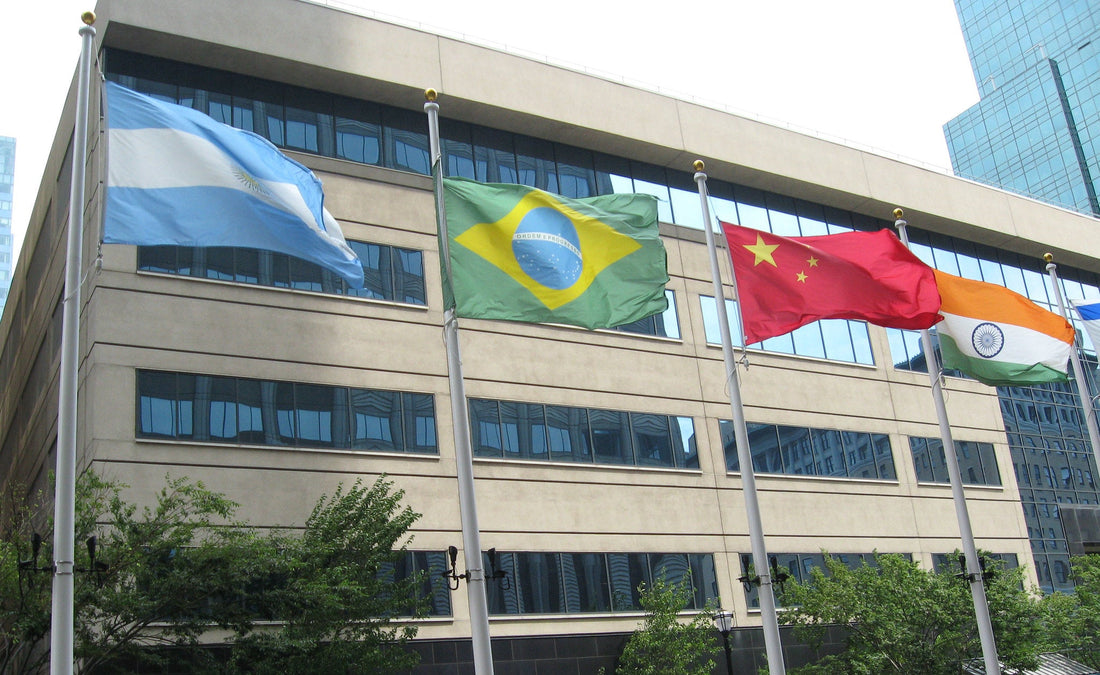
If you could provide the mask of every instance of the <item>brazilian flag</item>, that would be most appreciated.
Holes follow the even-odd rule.
[[[522,185],[481,183],[461,178],[443,179],[452,273],[443,265],[445,303],[461,317],[570,324],[592,329],[613,327],[636,321],[668,309],[663,287],[669,280],[666,254],[658,233],[656,197],[639,194],[617,194],[574,200]]]

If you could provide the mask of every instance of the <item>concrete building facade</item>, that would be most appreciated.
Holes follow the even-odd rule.
[[[905,207],[918,256],[946,270],[1017,286],[1049,306],[1040,255],[1053,251],[1070,297],[1100,296],[1100,248],[1089,216],[672,98],[472,44],[296,0],[254,2],[101,0],[96,49],[105,78],[265,135],[322,178],[328,207],[363,260],[369,290],[356,293],[322,270],[285,256],[242,250],[101,245],[104,147],[101,119],[92,119],[85,212],[78,464],[129,485],[128,498],[147,504],[168,473],[199,479],[241,504],[240,515],[260,526],[299,528],[318,497],[342,482],[388,474],[418,513],[411,565],[439,573],[447,546],[461,544],[455,456],[442,329],[443,307],[422,91],[439,89],[446,173],[489,181],[522,182],[573,197],[633,190],[657,194],[670,274],[668,313],[615,331],[464,319],[460,326],[483,545],[496,548],[511,583],[490,588],[491,632],[499,668],[551,667],[586,673],[613,662],[623,636],[638,625],[637,582],[691,574],[697,608],[710,601],[735,613],[738,668],[764,664],[754,592],[740,583],[750,548],[741,479],[729,431],[730,410],[692,161],[705,159],[714,212],[723,219],[792,236],[891,227],[894,207]],[[935,440],[939,428],[914,335],[851,321],[824,321],[750,349],[743,389],[768,551],[795,574],[805,574],[826,550],[856,563],[872,551],[903,553],[929,566],[960,546],[957,520]],[[43,486],[55,460],[57,389],[73,101],[70,96],[38,194],[0,328],[0,486]],[[997,390],[951,376],[947,407],[966,467],[968,503],[978,546],[1028,570],[1031,581],[1046,584],[1033,544]],[[469,666],[466,592],[449,592],[440,580],[417,639],[425,673]],[[1020,390],[1018,430],[1070,405],[1056,387]],[[1080,493],[1093,495],[1095,470],[1068,420],[1057,432],[1082,455]],[[806,658],[792,643],[789,659]]]

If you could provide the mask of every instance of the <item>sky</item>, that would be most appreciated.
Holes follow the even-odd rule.
[[[950,164],[941,125],[979,100],[952,0],[697,0],[679,3],[608,0],[560,0],[547,6],[554,11],[518,11],[515,0],[422,0],[400,3],[389,0],[317,0],[317,4],[327,4],[457,37],[640,86],[948,172]],[[0,135],[17,138],[12,227],[17,249],[22,241],[65,96],[80,53],[80,13],[92,8],[93,0],[40,0],[8,3],[0,30],[0,63],[7,64],[0,82]],[[305,32],[303,39],[325,39]],[[260,5],[269,0],[248,0]]]

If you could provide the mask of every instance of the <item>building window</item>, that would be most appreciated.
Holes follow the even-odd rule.
[[[688,417],[481,399],[470,399],[471,440],[475,457],[678,468],[698,468],[693,420]]]
[[[819,476],[866,479],[897,480],[889,436],[884,434],[752,423],[747,423],[754,472],[788,475]],[[728,471],[738,472],[740,467],[732,421],[720,420],[719,425]]]
[[[976,485],[1002,485],[992,444],[967,441],[954,441],[960,473],[963,484]],[[919,483],[950,483],[942,440],[938,438],[909,437],[909,442]]]
[[[664,312],[647,317],[631,323],[615,327],[614,330],[652,336],[680,339],[681,335],[678,324],[675,296],[674,291],[666,289],[665,294],[669,306]]]
[[[711,554],[505,552],[498,554],[494,569],[505,571],[505,581],[487,583],[489,612],[496,615],[640,612],[639,587],[661,581],[670,584],[689,584],[692,593],[686,610],[701,610],[711,601],[717,601],[718,594],[714,560]],[[486,554],[483,561],[486,570],[493,568],[493,563]]]
[[[407,579],[416,574],[421,574],[421,583],[416,591],[419,596],[427,599],[427,616],[452,616],[450,589],[443,574],[447,568],[446,553],[431,551],[406,551],[405,556],[393,564],[382,567],[378,572],[378,577],[396,581]],[[407,617],[413,613],[411,605],[401,613]]]
[[[196,248],[169,246],[143,246],[138,248],[138,270],[142,271],[212,279],[242,283],[383,300],[426,306],[423,252],[417,250],[353,241],[347,242],[359,257],[364,269],[364,289],[352,289],[336,274],[318,265],[283,254],[253,249],[220,247]]]
[[[805,584],[811,581],[813,568],[825,570],[825,553],[775,553],[768,556],[780,573],[790,575],[785,583],[791,582]],[[837,554],[829,553],[831,558],[842,563],[850,569],[856,569],[864,565],[877,566],[874,553],[847,553]],[[747,606],[751,609],[760,609],[759,587],[750,581],[742,583],[746,596]],[[751,579],[757,575],[753,563],[751,554],[741,554],[741,569],[744,578]],[[776,579],[775,594],[777,606],[783,606],[784,590]],[[907,553],[904,557],[910,557]]]
[[[324,448],[427,454],[438,454],[433,395],[425,394],[169,372],[138,370],[137,375],[137,438],[187,440],[206,443]]]
[[[748,349],[778,353],[813,357],[837,361],[870,365],[874,363],[867,324],[861,321],[841,319],[825,319],[802,326],[791,333],[748,346]],[[707,344],[721,345],[721,337],[716,304],[712,296],[699,296]],[[734,346],[743,345],[743,339],[735,301],[726,299],[726,309],[731,338]]]
[[[961,552],[956,551],[952,554],[933,554],[933,570],[937,573],[960,573],[965,565],[965,558]],[[980,552],[979,557],[984,558],[987,563],[987,570],[1006,569],[1014,569],[1019,566],[1016,554],[1008,553],[992,553]]]

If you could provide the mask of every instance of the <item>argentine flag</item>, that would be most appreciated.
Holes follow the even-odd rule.
[[[321,265],[340,275],[354,288],[363,288],[363,269],[357,257],[347,244],[335,219],[324,209],[321,183],[308,168],[282,154],[273,144],[258,135],[219,123],[201,112],[141,95],[109,81],[107,87],[108,162],[103,243],[197,247],[241,247],[279,252]]]
[[[1093,345],[1094,350],[1100,350],[1100,300],[1072,300],[1072,301],[1084,325],[1085,330]]]

